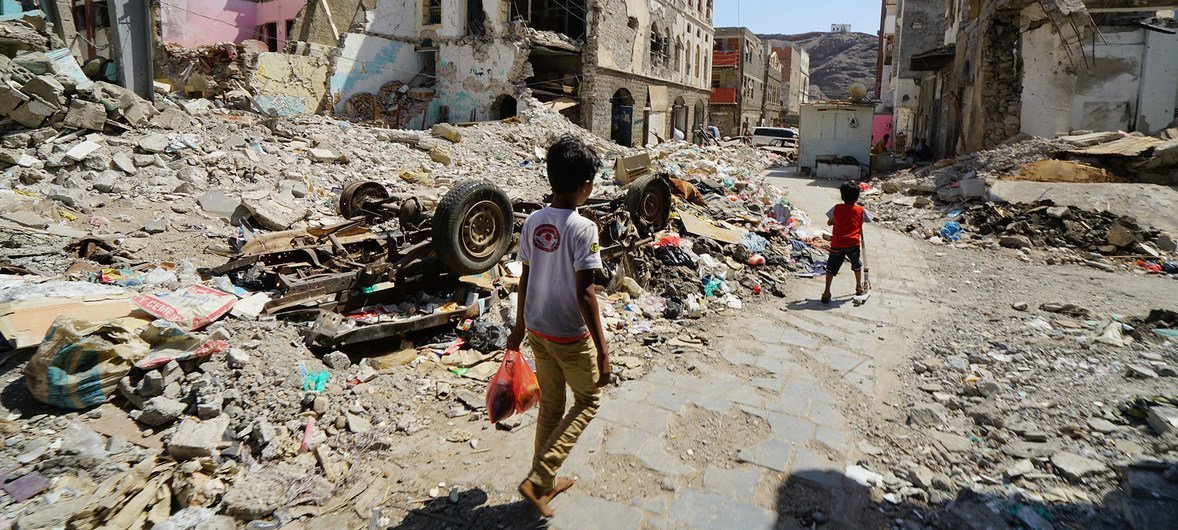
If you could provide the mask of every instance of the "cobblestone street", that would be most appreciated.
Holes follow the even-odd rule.
[[[802,282],[775,314],[738,319],[739,326],[714,339],[711,345],[732,367],[703,367],[687,374],[658,370],[611,393],[565,468],[586,483],[612,480],[592,470],[608,469],[611,458],[633,461],[662,476],[662,488],[632,502],[602,499],[577,488],[557,501],[556,528],[755,528],[788,527],[795,522],[778,516],[778,493],[787,477],[798,477],[846,502],[856,502],[839,478],[844,467],[857,461],[859,436],[843,411],[865,412],[886,394],[894,362],[914,345],[910,334],[933,310],[925,294],[934,286],[923,272],[927,266],[916,243],[905,236],[869,227],[867,237],[878,251],[868,257],[875,289],[867,304],[855,308],[843,294],[854,287],[848,273],[835,281],[836,300],[830,306],[819,303],[820,279]],[[676,444],[667,434],[675,421],[697,407],[723,415],[749,414],[769,423],[766,437],[731,441],[737,450],[730,460],[693,464],[667,448]],[[772,179],[813,219],[821,219],[838,192],[830,183],[792,176]],[[734,374],[734,369],[758,375],[749,379]],[[722,440],[726,433],[714,432],[710,435]]]

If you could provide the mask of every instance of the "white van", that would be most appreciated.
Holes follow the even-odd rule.
[[[797,129],[793,128],[761,127],[756,127],[753,132],[751,144],[757,146],[798,147],[799,133]]]

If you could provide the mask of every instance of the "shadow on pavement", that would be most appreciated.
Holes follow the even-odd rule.
[[[846,296],[832,298],[831,302],[826,304],[822,303],[820,298],[807,299],[792,301],[787,304],[788,309],[802,311],[826,311],[839,308],[844,305],[853,301],[851,294]]]
[[[883,490],[877,487],[869,488],[835,470],[797,470],[779,486],[776,502],[777,519],[774,528],[781,530],[809,528],[852,529],[898,528],[903,529],[976,530],[1026,529],[1031,530],[1095,529],[1178,530],[1178,464],[1141,461],[1117,468],[1120,486],[1095,503],[1079,502],[1045,504],[1008,483],[976,489],[961,488],[956,493],[937,491],[939,498],[928,504],[920,499],[928,490],[912,487],[909,498],[885,498]]]
[[[540,517],[528,502],[522,501],[500,505],[487,505],[488,495],[483,490],[475,488],[459,493],[459,503],[451,503],[445,498],[436,501],[425,507],[407,512],[401,522],[389,528],[413,530],[432,530],[445,528],[460,529],[495,529],[504,528],[528,530],[548,528],[547,521]]]

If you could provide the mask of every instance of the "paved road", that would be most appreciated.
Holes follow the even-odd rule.
[[[854,525],[853,514],[863,492],[851,492],[840,471],[859,457],[859,436],[847,414],[873,417],[892,380],[891,371],[912,350],[916,332],[934,309],[926,296],[933,287],[922,253],[929,251],[902,235],[871,227],[867,228],[874,292],[868,304],[856,308],[838,294],[854,291],[851,278],[835,280],[836,303],[826,306],[816,302],[822,291],[820,280],[800,280],[792,296],[762,317],[740,319],[740,329],[733,329],[711,344],[732,366],[702,367],[693,373],[674,373],[661,369],[610,394],[564,469],[579,476],[586,487],[574,489],[554,503],[558,513],[551,526],[558,528],[798,528],[797,513],[785,513],[795,500],[786,485],[794,478],[826,498],[815,502],[833,512],[834,524]],[[695,459],[674,452],[682,443],[672,433],[677,421],[701,409],[732,418],[748,413],[764,420],[769,428],[751,439],[732,439],[723,432],[711,432],[701,436],[737,451],[731,458]],[[818,220],[837,199],[837,184],[780,173],[771,174],[773,184],[785,189],[794,205]],[[602,482],[621,480],[627,471],[657,478],[659,487],[640,492],[637,499],[619,498],[601,487]],[[619,473],[615,470],[617,461],[633,463]]]

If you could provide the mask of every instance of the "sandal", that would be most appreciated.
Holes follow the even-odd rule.
[[[861,296],[867,293],[868,292],[864,289],[863,289],[859,288],[861,289],[856,289],[856,296]]]
[[[829,304],[831,301],[831,295],[829,294],[823,294],[821,298],[821,303],[825,304]]]

